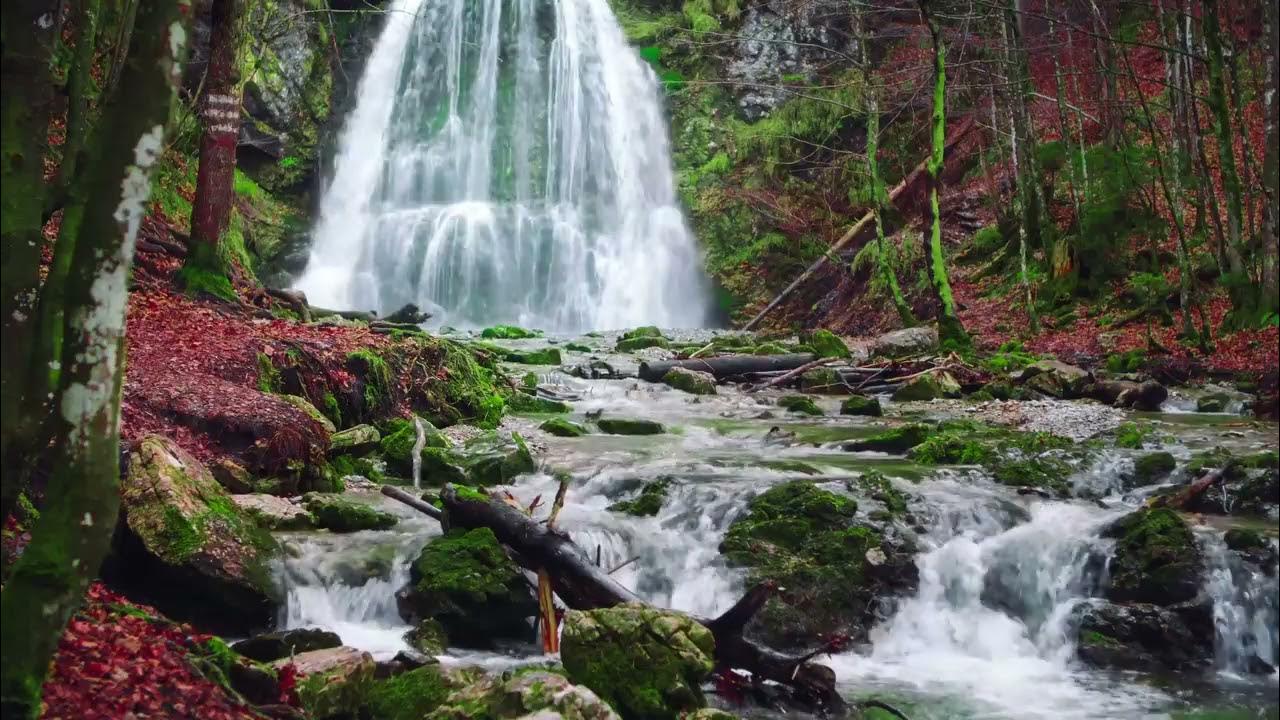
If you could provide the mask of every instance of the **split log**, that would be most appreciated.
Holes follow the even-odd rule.
[[[816,260],[785,288],[741,329],[748,331],[756,327],[764,317],[779,305],[794,291],[822,267],[830,257],[834,255],[873,225],[874,213],[869,211],[852,226],[820,257]],[[919,163],[888,195],[889,206],[896,206],[902,197],[911,194],[907,191],[920,185],[927,176],[928,157]],[[971,116],[957,126],[944,146],[944,155],[950,153],[954,148],[975,126]]]
[[[659,382],[668,371],[676,367],[711,373],[719,380],[729,376],[744,375],[748,373],[792,370],[815,360],[815,355],[808,353],[757,356],[753,355],[731,355],[712,358],[645,362],[639,366],[639,377],[650,382]]]
[[[531,570],[543,569],[549,575],[556,594],[572,609],[586,610],[610,607],[625,603],[647,603],[617,581],[564,533],[533,518],[514,503],[498,497],[479,496],[471,492],[460,492],[450,483],[440,492],[448,526],[464,528],[490,528],[501,543],[509,547],[520,565]],[[772,584],[764,583],[753,588],[727,611],[715,619],[695,618],[710,630],[715,640],[716,661],[721,667],[749,671],[756,680],[769,680],[791,688],[798,700],[826,707],[838,707],[843,703],[835,689],[835,674],[829,667],[811,661],[815,655],[825,652],[825,648],[803,655],[785,654],[744,637],[744,627],[763,606],[776,589]],[[383,494],[398,500],[415,500],[410,505],[417,508],[420,501],[394,487],[384,485]]]

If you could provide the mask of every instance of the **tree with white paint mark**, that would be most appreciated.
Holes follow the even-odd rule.
[[[86,198],[75,243],[58,244],[58,252],[71,252],[62,310],[63,338],[59,355],[41,359],[59,373],[53,400],[51,471],[40,516],[32,530],[32,540],[13,568],[0,597],[0,635],[3,663],[0,667],[0,716],[19,718],[36,717],[40,710],[40,690],[64,625],[79,606],[88,582],[95,576],[109,546],[118,510],[120,396],[122,380],[125,310],[136,237],[147,207],[153,169],[163,148],[186,46],[186,22],[191,14],[190,0],[141,0],[129,58],[117,91],[104,103],[102,117],[81,158],[85,181],[98,190]]]

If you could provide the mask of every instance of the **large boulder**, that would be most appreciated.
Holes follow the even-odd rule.
[[[532,635],[528,618],[537,615],[537,603],[520,570],[511,560],[488,528],[468,530],[455,529],[428,544],[410,568],[410,583],[397,594],[401,616],[413,623],[429,618],[438,621],[448,637],[448,645],[488,649],[499,641],[509,639],[526,640]]]
[[[715,376],[710,373],[679,367],[673,367],[661,378],[664,384],[691,394],[700,395],[712,395],[717,393]]]
[[[264,493],[231,495],[233,502],[238,506],[264,530],[305,530],[315,527],[316,518],[304,507],[288,499]]]
[[[938,371],[915,377],[896,389],[891,397],[896,402],[915,401],[929,401],[934,399],[959,397],[962,388],[952,375],[945,371]]]
[[[573,684],[563,676],[547,670],[534,670],[505,677],[480,676],[471,683],[450,691],[435,709],[427,715],[404,716],[403,720],[417,720],[423,717],[428,720],[619,720],[619,716],[607,703],[588,688]],[[398,717],[386,720],[402,720]]]
[[[871,345],[871,352],[872,356],[894,358],[928,353],[937,349],[939,345],[939,336],[936,328],[931,326],[920,326],[911,328],[906,328],[886,333],[876,338]]]
[[[1110,567],[1111,582],[1106,597],[1116,602],[1134,602],[1170,605],[1191,600],[1200,592],[1204,565],[1201,552],[1188,525],[1178,513],[1168,508],[1150,508],[1136,511],[1121,518],[1104,531],[1104,536],[1117,539]]]
[[[802,337],[802,343],[809,346],[819,358],[846,358],[850,356],[850,352],[845,342],[838,336],[828,330],[818,329]]]
[[[329,452],[331,455],[364,453],[379,447],[381,438],[379,431],[371,425],[362,424],[335,433],[331,436]]]
[[[297,691],[299,702],[307,717],[319,718],[355,717],[374,682],[375,664],[370,653],[346,646],[313,650],[280,659],[272,664],[277,671],[287,665],[292,665],[298,676]]]
[[[398,519],[395,515],[377,509],[365,503],[353,500],[340,495],[315,493],[309,493],[303,497],[303,505],[315,518],[317,526],[335,533],[347,533],[365,530],[381,530],[390,528],[397,524]]]
[[[202,463],[169,439],[155,435],[144,437],[132,451],[121,489],[123,532],[117,533],[119,544],[105,572],[123,584],[136,585],[145,598],[173,617],[194,622],[224,634],[244,634],[271,624],[281,596],[268,567],[279,551],[278,545],[230,496]]]
[[[263,634],[234,643],[231,648],[242,656],[261,662],[269,662],[307,652],[338,647],[342,645],[342,641],[336,633],[317,628],[303,628],[291,630],[275,631]]]
[[[714,640],[710,631],[688,615],[633,603],[614,607],[589,611],[570,610],[565,617],[561,646],[562,661],[570,679],[592,690],[629,720],[674,720],[683,712],[697,709],[706,705],[700,686],[714,668]]]
[[[1204,667],[1213,656],[1213,629],[1211,611],[1201,606],[1167,608],[1147,603],[1117,604],[1104,601],[1091,601],[1080,610],[1077,653],[1084,662],[1098,668],[1150,671],[1154,666],[1173,670],[1190,670]]]
[[[1081,396],[1092,380],[1090,373],[1084,369],[1055,360],[1045,359],[1031,364],[1015,375],[1013,379],[1033,391],[1056,398],[1076,398]]]
[[[751,501],[747,512],[731,524],[719,549],[732,564],[748,568],[749,583],[772,581],[781,589],[777,598],[769,601],[748,629],[775,646],[797,648],[807,646],[824,634],[843,631],[860,638],[878,617],[878,598],[914,587],[918,576],[909,549],[886,542],[878,529],[854,522],[859,505],[853,498],[828,491],[808,481],[793,481],[771,488]]]

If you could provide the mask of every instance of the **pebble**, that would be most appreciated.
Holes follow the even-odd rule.
[[[1119,426],[1125,419],[1124,413],[1117,409],[1090,402],[1039,400],[1035,401],[992,401],[973,406],[969,414],[978,419],[1031,432],[1044,432],[1078,441],[1086,439]]]

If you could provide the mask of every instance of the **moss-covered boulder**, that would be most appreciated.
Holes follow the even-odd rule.
[[[377,509],[367,504],[338,495],[317,493],[309,493],[303,497],[303,505],[315,518],[318,527],[337,533],[347,533],[365,530],[378,530],[387,529],[397,524],[398,519],[395,515]]]
[[[388,678],[377,680],[369,688],[364,704],[367,717],[379,720],[422,720],[432,711],[439,707],[453,690],[474,679],[470,670],[463,679],[458,672],[447,672],[436,664],[429,664]]]
[[[748,568],[749,583],[772,581],[782,588],[778,599],[771,600],[750,627],[766,641],[782,647],[802,647],[824,634],[842,630],[861,637],[875,618],[877,596],[915,585],[916,574],[910,555],[884,543],[878,530],[853,522],[858,507],[855,499],[826,490],[805,479],[773,487],[751,501],[747,512],[731,524],[719,549],[731,563]]]
[[[670,343],[666,338],[658,336],[639,336],[620,339],[615,346],[615,352],[628,353],[647,348],[655,347],[666,348],[670,348]]]
[[[454,530],[428,544],[410,568],[410,583],[397,594],[401,614],[409,623],[434,618],[443,629],[451,646],[490,648],[496,642],[509,639],[524,640],[533,636],[529,619],[537,614],[537,604],[523,576],[502,548],[492,531],[486,528]]]
[[[325,649],[313,650],[277,660],[273,665],[277,670],[291,664],[298,674],[296,690],[300,705],[307,717],[321,719],[355,717],[374,683],[375,664],[371,654],[351,647],[341,646]]]
[[[760,356],[773,355],[779,355],[791,353],[792,349],[779,342],[770,341],[762,343],[751,349],[751,354]]]
[[[620,501],[609,506],[610,510],[636,516],[654,516],[659,512],[672,482],[671,478],[664,478],[644,484],[638,495],[630,500]]]
[[[1160,605],[1169,605],[1191,600],[1199,593],[1202,584],[1203,562],[1200,550],[1188,525],[1178,513],[1168,508],[1151,508],[1139,510],[1121,518],[1106,529],[1103,535],[1117,540],[1110,567],[1110,584],[1106,597],[1117,602],[1142,602]]]
[[[607,703],[586,687],[573,684],[562,675],[544,669],[534,669],[505,676],[479,676],[471,682],[451,691],[434,711],[422,717],[426,720],[515,720],[519,718],[549,720],[558,718],[564,720],[621,720]],[[400,720],[403,716],[393,716],[390,720]]]
[[[1143,455],[1135,460],[1134,479],[1136,485],[1140,486],[1149,485],[1164,479],[1176,469],[1177,463],[1173,455],[1167,452],[1155,452]]]
[[[1092,375],[1084,369],[1055,360],[1046,359],[1038,361],[1026,367],[1016,375],[1015,379],[1028,389],[1049,396],[1059,398],[1072,398],[1081,397],[1085,389],[1092,381]]]
[[[661,331],[657,326],[641,326],[628,331],[622,334],[619,339],[622,340],[627,340],[645,337],[658,338],[664,337]]]
[[[322,413],[308,400],[302,396],[294,395],[281,395],[280,398],[296,408],[304,412],[323,427],[325,431],[331,435],[336,432],[336,428],[332,421]]]
[[[840,337],[825,329],[819,329],[801,337],[801,343],[810,346],[819,358],[845,358],[850,356],[850,352],[846,344]]]
[[[877,398],[855,395],[847,398],[842,401],[840,408],[840,414],[845,415],[880,417],[883,413],[882,408]]]
[[[1077,654],[1086,664],[1099,668],[1150,672],[1154,668],[1179,671],[1203,669],[1213,655],[1213,624],[1200,607],[1190,606],[1171,609],[1147,603],[1118,604],[1102,601],[1094,601],[1083,606],[1079,613]]]
[[[542,335],[541,331],[531,330],[512,325],[498,325],[485,328],[481,331],[480,336],[487,339],[524,339],[540,337]]]
[[[226,634],[244,634],[273,622],[280,597],[268,566],[279,551],[277,543],[228,494],[200,461],[165,437],[154,435],[143,438],[134,448],[121,487],[122,516],[125,532],[107,570],[126,584],[137,583],[147,589],[147,598],[172,617],[194,621]]]
[[[536,471],[537,465],[523,437],[516,433],[512,433],[509,441],[500,441],[489,445],[483,450],[473,450],[462,460],[465,466],[467,482],[472,485],[483,487],[509,484],[519,475]]]
[[[945,371],[937,371],[913,378],[895,390],[891,398],[896,402],[917,401],[928,401],[936,399],[959,397],[962,388],[952,375]]]
[[[692,370],[680,367],[673,367],[663,376],[661,381],[668,386],[696,395],[712,395],[717,393],[715,376],[710,373]]]
[[[1230,396],[1224,393],[1211,393],[1198,398],[1196,408],[1197,412],[1206,413],[1221,413],[1225,412],[1231,400]]]
[[[794,413],[812,416],[821,416],[825,414],[821,408],[819,408],[813,399],[803,395],[784,395],[777,399],[777,405],[789,411]]]
[[[379,447],[382,439],[380,433],[373,425],[361,424],[335,433],[331,436],[329,451],[330,455],[351,454],[358,454],[367,452]]]
[[[562,358],[559,348],[551,347],[528,350],[507,350],[504,354],[504,359],[509,362],[528,365],[540,365],[557,366],[561,364]]]
[[[925,441],[933,431],[932,427],[922,424],[911,424],[890,429],[867,438],[850,441],[842,445],[843,450],[857,452],[863,451],[882,452],[892,454],[902,454]]]
[[[848,387],[844,382],[838,371],[832,368],[814,368],[801,374],[798,383],[799,388],[806,393],[833,394],[842,394],[848,392]]]
[[[410,647],[426,656],[432,656],[442,654],[447,647],[448,643],[447,635],[442,625],[432,617],[420,621],[411,629],[405,633],[404,640]]]
[[[567,413],[573,409],[565,402],[542,397],[526,392],[514,392],[507,396],[507,409],[513,413],[536,414],[544,414]]]
[[[714,640],[709,630],[688,615],[637,604],[625,604],[617,607],[587,611],[570,610],[565,617],[561,646],[561,657],[569,679],[591,689],[626,718],[638,720],[674,720],[683,712],[705,706],[701,685],[714,668]]]
[[[654,421],[639,419],[611,418],[602,418],[596,421],[597,426],[603,433],[618,435],[653,435],[666,433],[662,424]]]
[[[413,450],[417,443],[418,437],[417,427],[412,420],[396,418],[385,423],[379,446],[383,458],[389,471],[400,477],[411,477],[413,462]],[[428,448],[447,449],[453,444],[429,422],[420,418],[424,441],[422,448],[424,457]]]
[[[542,423],[539,428],[545,432],[560,437],[579,437],[587,434],[587,430],[582,426],[563,418],[552,418]]]
[[[336,633],[318,628],[302,628],[290,630],[273,631],[234,643],[230,648],[243,656],[259,662],[270,662],[305,652],[339,647],[343,643]]]
[[[872,342],[871,350],[872,356],[896,358],[933,352],[938,348],[939,340],[937,329],[931,326],[919,326],[888,332],[878,337]]]
[[[264,493],[240,494],[231,496],[232,501],[250,518],[265,530],[277,531],[302,530],[315,528],[316,518],[302,506],[288,499]]]

